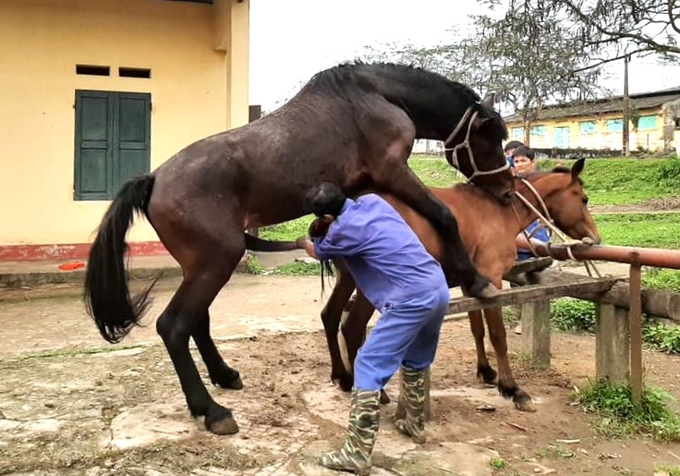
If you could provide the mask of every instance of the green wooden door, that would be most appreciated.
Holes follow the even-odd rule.
[[[149,172],[150,166],[150,118],[151,98],[149,93],[127,93],[78,90],[76,94],[75,153],[75,166],[74,195],[76,200],[107,200],[113,198],[124,182],[137,175]]]

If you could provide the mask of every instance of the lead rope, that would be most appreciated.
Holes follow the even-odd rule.
[[[544,211],[545,216],[534,207],[532,203],[527,199],[520,192],[516,191],[514,193],[522,203],[530,209],[548,230],[548,234],[552,238],[553,234],[562,241],[562,244],[566,246],[567,254],[571,260],[583,263],[589,276],[592,277],[594,272],[598,277],[603,277],[593,261],[589,260],[579,260],[574,257],[572,249],[575,245],[586,244],[579,240],[573,239],[562,232],[555,226],[545,203],[534,187],[525,178],[520,178],[521,182],[530,190],[537,200]],[[529,243],[530,251],[537,256],[537,252],[531,242],[531,236],[523,229],[523,233]],[[547,242],[548,254],[552,256],[550,249],[551,244]],[[519,218],[513,203],[513,210],[519,223]],[[532,234],[538,229],[533,229]]]

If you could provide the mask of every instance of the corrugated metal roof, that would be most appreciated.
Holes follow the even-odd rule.
[[[623,96],[616,96],[614,97],[584,102],[570,103],[546,107],[540,112],[538,120],[546,120],[577,116],[596,116],[602,114],[618,112],[623,113]],[[665,90],[647,93],[630,94],[630,106],[631,110],[641,110],[657,108],[668,102],[680,99],[680,88],[673,88]],[[517,114],[513,114],[504,118],[507,123],[517,122],[522,120],[521,116]]]

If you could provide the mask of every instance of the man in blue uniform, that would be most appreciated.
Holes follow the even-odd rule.
[[[366,194],[354,200],[346,197],[338,187],[329,183],[321,183],[307,194],[309,210],[318,217],[311,229],[312,240],[301,238],[300,243],[311,257],[324,260],[343,257],[359,288],[382,315],[358,353],[354,365],[355,384],[352,393],[352,402],[346,439],[342,449],[322,455],[319,460],[321,465],[333,469],[369,475],[371,464],[370,458],[379,424],[379,393],[396,371],[401,367],[401,382],[407,398],[405,419],[396,422],[397,428],[417,443],[424,444],[425,371],[434,360],[443,318],[447,311],[450,297],[449,289],[440,264],[429,254],[413,231],[391,205],[376,194]]]

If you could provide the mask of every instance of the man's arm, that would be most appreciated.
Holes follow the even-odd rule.
[[[319,260],[319,259],[315,252],[313,242],[307,237],[301,237],[297,239],[297,243],[300,248],[304,249],[309,256],[315,259]]]

